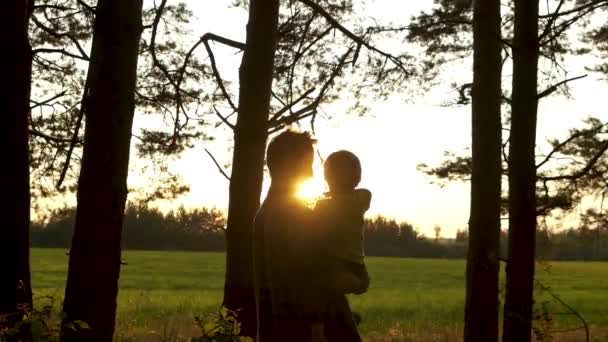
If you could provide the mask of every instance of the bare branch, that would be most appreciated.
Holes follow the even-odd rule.
[[[31,16],[32,21],[36,24],[37,27],[49,34],[57,38],[68,38],[76,47],[81,55],[81,59],[89,61],[89,57],[83,48],[78,40],[68,33],[60,33],[48,27],[38,20],[36,16]]]
[[[538,36],[538,41],[542,41],[546,36],[548,36],[554,24],[558,17],[557,14],[558,13],[565,2],[565,0],[560,0],[560,1],[555,11],[554,10],[554,15],[551,16],[546,24],[544,29],[542,33]],[[549,6],[548,3],[547,6]]]
[[[62,49],[43,48],[33,49],[32,52],[33,54],[46,53],[52,53],[61,54],[69,57],[78,59],[86,61],[88,61],[89,60],[81,55],[79,55],[66,51],[68,50]]]
[[[271,134],[275,133],[279,131],[284,127],[301,120],[305,118],[313,116],[317,114],[317,110],[314,109],[304,108],[308,110],[301,110],[297,112],[292,116],[284,117],[278,125],[271,126],[267,133]]]
[[[207,40],[202,38],[201,38],[208,53],[209,58],[214,76],[216,80],[218,86],[227,102],[234,111],[238,111],[237,107],[232,100],[230,95],[225,87],[223,80],[220,75],[218,70],[213,52]]]
[[[583,75],[571,78],[558,82],[558,83],[551,86],[541,92],[537,94],[537,99],[540,99],[545,97],[551,94],[556,91],[559,87],[569,82],[587,77],[587,75]]]
[[[213,108],[216,114],[222,121],[224,123],[228,126],[233,130],[235,129],[235,126],[229,122],[225,116],[224,117],[214,105]]]
[[[540,282],[541,281],[536,280],[537,285],[542,289],[548,293],[552,297],[562,305],[565,307],[583,323],[583,328],[585,329],[586,337],[586,342],[589,342],[589,329],[587,321],[573,308],[565,302],[550,289],[550,287],[546,286]]]
[[[42,138],[46,140],[58,143],[71,143],[72,140],[70,139],[61,138],[48,135],[39,131],[30,129],[29,131],[28,131],[30,135]]]
[[[556,145],[545,157],[540,163],[536,165],[537,170],[538,169],[540,168],[550,160],[555,153],[559,152],[563,147],[577,138],[585,135],[589,133],[589,131],[587,130],[583,130],[571,135],[569,138]]]
[[[64,164],[58,181],[55,188],[60,189],[63,182],[67,173],[73,152],[73,151],[78,140],[78,136],[79,132],[86,109],[87,102],[89,94],[89,80],[87,76],[84,89],[79,113],[70,144],[67,152],[66,159]]]
[[[317,89],[313,87],[304,93],[294,101],[289,104],[285,106],[274,114],[269,121],[271,123],[275,120],[276,120],[284,113],[292,108],[297,104],[307,97],[309,95]]]
[[[74,8],[63,6],[48,4],[42,4],[40,5],[35,5],[33,6],[33,10],[44,9],[51,9],[63,11],[74,10],[76,9]]]
[[[590,8],[594,10],[608,5],[608,0],[594,0],[596,1],[591,1],[582,5],[566,11],[557,13],[557,12],[549,14],[539,16],[540,19],[544,19],[554,17],[558,17],[565,16],[579,12],[584,11]]]
[[[245,49],[245,44],[240,42],[229,39],[212,33],[205,33],[201,38],[201,40],[212,40],[225,45],[228,46],[232,47],[236,49],[243,50]]]
[[[48,99],[44,100],[40,102],[37,102],[33,100],[31,100],[29,101],[35,104],[32,106],[30,106],[30,110],[32,110],[38,107],[46,105],[51,102],[65,95],[67,91],[62,91],[64,92],[59,93]]]
[[[548,34],[552,31],[547,32],[546,36],[542,38],[547,38],[543,41],[538,38],[539,45],[542,46],[552,41],[557,38],[571,26],[579,20],[588,14],[593,12],[593,11],[601,6],[590,8],[581,11],[583,13],[578,13],[577,16],[568,19],[564,21],[555,27],[552,34]]]
[[[269,133],[273,133],[279,130],[284,126],[298,121],[304,118],[312,116],[314,118],[317,113],[317,108],[323,99],[330,86],[332,85],[334,80],[339,74],[346,62],[347,57],[353,52],[353,48],[349,48],[346,53],[342,55],[337,65],[323,85],[314,101],[306,106],[295,112],[292,112],[289,116],[285,116],[281,118],[277,117],[274,121],[269,121]]]
[[[76,2],[89,11],[94,14],[96,13],[96,9],[93,7],[89,5],[83,0],[76,0]]]
[[[582,169],[574,173],[568,175],[548,176],[540,176],[539,179],[547,181],[574,180],[575,180],[584,176],[591,171],[595,164],[599,159],[608,149],[608,141],[606,141],[600,149],[588,162]]]
[[[149,50],[152,58],[153,65],[159,69],[173,87],[175,91],[176,101],[176,111],[174,121],[174,126],[173,143],[175,143],[180,129],[185,125],[180,125],[180,110],[185,115],[187,124],[188,117],[183,107],[182,96],[182,92],[192,97],[196,97],[192,94],[189,94],[181,88],[181,84],[188,65],[189,60],[198,46],[203,42],[209,54],[214,75],[223,94],[233,109],[236,110],[236,108],[225,88],[222,80],[215,64],[215,59],[213,53],[208,44],[209,39],[240,49],[244,49],[244,44],[222,37],[209,33],[202,36],[190,49],[185,56],[182,66],[177,72],[177,80],[175,80],[171,73],[163,63],[158,58],[156,51],[156,40],[159,24],[163,13],[166,6],[167,0],[162,0],[158,7],[152,24],[151,25],[152,30],[151,34]]]
[[[216,166],[221,174],[229,181],[232,179],[230,178],[219,164],[216,159],[210,152],[206,147],[205,149],[206,153],[208,154],[213,161]]]
[[[366,47],[370,50],[375,52],[387,58],[406,74],[408,76],[410,76],[410,73],[402,62],[398,58],[375,47],[370,44],[361,37],[358,36],[346,28],[342,25],[334,18],[320,5],[316,2],[312,0],[299,0],[300,2],[316,11],[324,17],[330,24],[332,26],[341,32],[356,43]]]

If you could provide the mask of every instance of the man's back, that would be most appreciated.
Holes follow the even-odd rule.
[[[312,261],[309,257],[314,254],[310,249],[310,231],[312,224],[312,212],[296,199],[292,197],[275,193],[271,190],[261,207],[254,222],[253,241],[254,271],[260,318],[260,333],[262,342],[280,340],[285,341],[285,334],[289,334],[289,340],[309,341],[310,323],[322,309],[314,306],[313,290],[310,282]],[[268,334],[272,331],[272,337]]]

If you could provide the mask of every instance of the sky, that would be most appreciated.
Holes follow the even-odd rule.
[[[389,100],[374,103],[368,113],[362,117],[343,112],[343,108],[337,105],[325,105],[322,110],[333,119],[319,119],[316,124],[317,147],[321,155],[326,156],[333,151],[343,149],[351,150],[361,158],[363,172],[361,186],[370,189],[374,195],[368,216],[381,214],[414,224],[424,235],[432,236],[434,225],[440,225],[442,237],[454,237],[456,230],[466,228],[469,214],[469,183],[454,183],[442,188],[431,183],[431,179],[417,170],[417,165],[421,163],[436,165],[441,161],[444,151],[463,152],[470,144],[470,107],[446,107],[441,105],[455,95],[449,87],[441,85],[423,96],[411,98],[404,94],[394,94]],[[202,147],[208,148],[222,164],[231,161],[231,148],[230,132],[218,132],[216,140],[187,151],[172,166],[173,172],[178,173],[191,188],[190,193],[176,201],[162,204],[166,208],[182,205],[188,207],[210,206],[225,210],[228,203],[228,182],[219,172]],[[602,101],[608,93],[608,82],[594,74],[572,84],[572,98],[553,98],[540,102],[537,141],[541,151],[548,138],[565,137],[569,128],[583,125],[581,120],[590,115],[608,119],[608,111]],[[228,7],[229,1],[193,1],[189,2],[195,16],[191,23],[194,36],[211,32],[239,41],[244,41],[247,13],[242,9]],[[406,10],[394,11],[394,1],[377,1],[365,12],[367,16],[405,22],[410,16],[433,2],[429,1],[410,2]],[[238,58],[227,54],[220,66],[223,77],[234,77],[238,71]],[[324,190],[321,161],[316,159],[312,191],[319,193]],[[586,74],[584,56],[569,64],[572,76]],[[138,183],[136,177],[130,176],[129,185]]]

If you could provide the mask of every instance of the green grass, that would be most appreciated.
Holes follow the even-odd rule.
[[[220,253],[127,251],[123,255],[123,260],[128,263],[121,271],[117,323],[118,336],[123,340],[152,340],[175,339],[196,334],[192,318],[196,315],[213,314],[219,307],[223,285],[224,265],[224,255]],[[369,257],[367,262],[372,282],[370,290],[364,295],[351,297],[353,310],[360,312],[363,318],[361,332],[369,337],[396,334],[409,341],[404,335],[424,334],[424,339],[442,341],[458,341],[463,319],[465,262],[460,260],[383,258]],[[608,335],[604,335],[608,329],[608,263],[592,262],[551,262],[549,272],[539,265],[537,272],[539,280],[587,319],[594,329],[608,340]],[[64,250],[52,249],[33,249],[32,254],[32,274],[35,297],[53,296],[58,310],[61,305],[65,283],[68,259]],[[556,324],[559,329],[580,325],[572,315],[556,315]],[[567,308],[562,307],[547,294],[538,291],[537,302],[549,301],[552,312],[566,312]],[[411,341],[423,340],[412,336]]]

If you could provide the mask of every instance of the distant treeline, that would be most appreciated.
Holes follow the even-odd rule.
[[[207,208],[188,210],[182,208],[166,213],[154,208],[131,206],[126,209],[122,239],[123,249],[152,250],[224,251],[224,240],[225,217],[222,211]],[[443,239],[437,240],[425,237],[411,224],[380,216],[366,220],[365,235],[366,253],[371,256],[421,257],[428,258],[462,258],[466,257],[467,241],[466,231],[459,231],[454,239]],[[542,260],[608,260],[608,234],[607,229],[582,227],[558,232],[539,231],[537,235],[537,254]],[[75,219],[75,208],[66,208],[54,212],[43,222],[33,222],[31,230],[32,246],[37,247],[69,248]],[[507,236],[505,232],[501,236],[501,250],[506,251]]]

